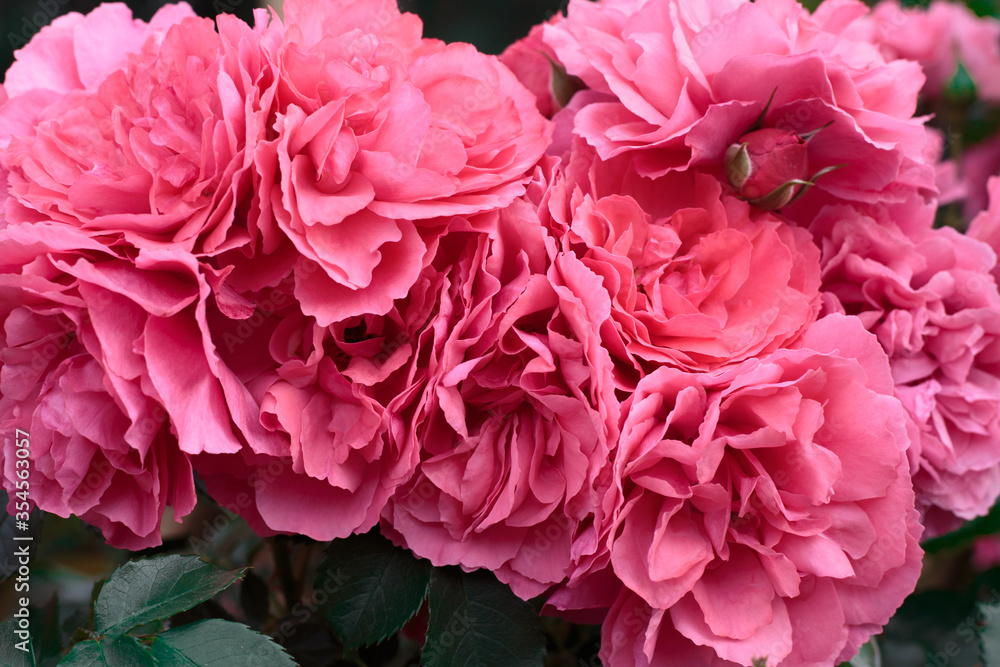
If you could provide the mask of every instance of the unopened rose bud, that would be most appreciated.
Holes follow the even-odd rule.
[[[944,96],[950,102],[960,104],[970,104],[975,101],[977,92],[975,83],[968,71],[962,62],[958,62],[956,71],[952,78],[946,82],[944,89]]]
[[[568,74],[565,67],[546,56],[549,59],[550,67],[549,91],[558,109],[564,108],[572,98],[575,93],[586,88],[586,84],[579,78]]]
[[[725,161],[726,177],[740,196],[761,208],[772,210],[785,205],[795,197],[808,178],[807,142],[793,132],[774,128],[765,128],[746,133],[727,150]]]

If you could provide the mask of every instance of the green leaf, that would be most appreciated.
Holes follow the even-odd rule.
[[[154,667],[156,664],[149,649],[133,637],[129,636],[103,638],[99,641],[88,640],[77,643],[59,665],[69,667]]]
[[[981,624],[979,630],[980,655],[983,667],[1000,667],[1000,603],[991,604],[979,603],[978,608]]]
[[[152,644],[152,654],[160,667],[258,667],[280,667],[285,665],[293,667],[296,663],[281,647],[270,639],[239,623],[217,619],[209,619],[188,624],[157,635]]]
[[[21,631],[25,633],[20,636],[16,633],[19,629],[19,618],[12,617],[0,624],[0,667],[30,667],[34,666],[33,649],[30,634],[30,627]],[[20,650],[19,646],[27,650]]]
[[[975,13],[980,17],[1000,17],[1000,8],[994,0],[966,0],[966,5]]]
[[[419,609],[427,593],[432,568],[427,561],[417,559],[409,552],[396,546],[375,532],[332,541],[326,552],[326,557],[319,565],[315,588],[324,614],[348,648],[377,643],[400,630]]]
[[[848,662],[841,663],[840,667],[882,667],[881,655],[874,636],[870,640],[861,646],[857,655]]]
[[[242,577],[245,570],[225,571],[194,556],[170,555],[131,561],[118,568],[102,588],[95,603],[95,626],[98,634],[109,636],[122,635],[134,627],[172,616],[212,597]]]
[[[422,662],[425,667],[533,667],[542,665],[545,654],[545,642],[537,613],[529,603],[518,598],[489,572],[483,570],[467,573],[456,567],[435,569],[431,581],[429,599],[429,621]]]

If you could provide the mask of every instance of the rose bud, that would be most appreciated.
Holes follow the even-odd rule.
[[[749,132],[741,136],[738,141],[727,149],[725,160],[726,175],[729,182],[741,197],[758,207],[768,210],[778,209],[787,204],[799,193],[802,187],[809,185],[807,145],[806,140],[790,131],[773,128],[764,128]]]

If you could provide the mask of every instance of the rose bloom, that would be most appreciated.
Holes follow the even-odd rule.
[[[557,62],[557,57],[554,51],[544,40],[544,23],[531,28],[528,35],[512,44],[500,55],[500,59],[535,96],[539,111],[549,119],[568,103],[575,92],[584,87],[583,82],[565,72]],[[550,23],[558,22],[561,18],[557,15],[550,18]]]
[[[904,409],[892,394],[893,384],[884,352],[856,318],[834,315],[818,321],[806,334],[799,349],[785,349],[716,373],[692,374],[664,367],[645,377],[625,405],[620,443],[614,457],[617,511],[610,526],[601,530],[609,557],[573,577],[547,601],[552,610],[608,611],[602,629],[601,660],[608,665],[751,665],[760,658],[777,667],[832,665],[853,657],[859,646],[884,625],[916,583],[921,564],[920,531],[906,456],[908,441]]]
[[[186,3],[167,5],[158,10],[149,23],[133,19],[130,9],[120,2],[101,5],[86,16],[73,12],[58,17],[38,32],[26,46],[15,53],[15,61],[5,74],[4,87],[6,94],[0,103],[0,144],[5,145],[12,135],[28,134],[40,111],[72,91],[83,90],[94,91],[108,75],[127,66],[129,55],[140,52],[144,43],[149,39],[160,40],[171,26],[195,15]]]
[[[57,513],[75,513],[102,528],[111,543],[138,548],[158,543],[158,520],[168,502],[182,516],[192,503],[189,454],[273,448],[274,436],[262,428],[247,390],[219,358],[207,323],[210,312],[246,318],[254,309],[233,287],[271,280],[273,272],[242,272],[242,285],[233,280],[233,265],[214,259],[234,251],[244,259],[254,254],[252,146],[262,134],[269,109],[266,90],[273,81],[259,45],[264,27],[255,30],[232,17],[219,17],[219,33],[210,20],[196,18],[186,5],[165,7],[149,25],[135,20],[123,5],[106,5],[85,16],[69,14],[35,36],[6,75],[0,155],[5,194],[0,242],[6,253],[0,272],[13,304],[40,288],[43,298],[56,300],[43,314],[55,321],[42,327],[22,314],[6,316],[9,353],[55,331],[81,340],[83,347],[22,378],[17,357],[4,364],[4,374],[25,383],[8,409],[49,441],[39,465],[53,482],[40,506]],[[69,399],[60,395],[70,376],[91,389]],[[91,282],[120,295],[125,302],[94,300]],[[78,289],[82,295],[66,303],[52,295]],[[57,424],[61,402],[74,404]],[[35,286],[38,270],[53,287]],[[63,463],[78,476],[54,474]],[[141,503],[133,510],[123,510],[122,503]],[[110,483],[129,474],[132,481]]]
[[[631,169],[628,156],[602,162],[591,148],[577,140],[564,178],[557,178],[546,198],[549,223],[561,245],[578,256],[589,269],[600,275],[612,302],[611,314],[619,344],[606,339],[609,349],[639,376],[664,364],[691,370],[709,370],[790,346],[815,318],[819,308],[819,251],[807,230],[789,225],[770,213],[757,210],[725,190],[714,176],[691,171],[648,180]],[[618,380],[628,386],[635,383],[623,376]]]
[[[989,245],[996,255],[1000,256],[1000,178],[992,176],[988,182],[989,198],[989,206],[987,210],[983,211],[972,220],[968,229],[968,235]],[[995,280],[1000,284],[1000,261],[993,268],[992,274]]]
[[[415,442],[400,442],[389,437],[389,404],[406,400],[407,391],[421,370],[413,345],[434,310],[441,276],[429,266],[411,289],[411,293],[385,315],[358,315],[324,328],[302,313],[293,296],[294,279],[290,276],[275,287],[254,296],[256,311],[246,319],[234,320],[219,313],[210,322],[222,360],[233,369],[260,408],[258,421],[276,440],[267,447],[245,447],[236,454],[194,456],[194,466],[214,500],[243,516],[260,536],[291,532],[324,541],[364,532],[375,526],[385,504],[397,487],[411,476],[418,461],[419,448]]]
[[[891,206],[928,198],[934,191],[934,167],[924,152],[929,139],[921,118],[912,118],[924,78],[915,62],[884,60],[858,21],[869,11],[862,3],[849,0],[825,2],[812,15],[793,0],[759,3],[713,0],[699,4],[697,13],[678,0],[606,0],[600,3],[572,0],[565,18],[544,26],[544,38],[569,73],[581,78],[591,91],[577,94],[555,123],[572,122],[573,131],[595,147],[602,160],[631,153],[637,173],[650,178],[698,167],[724,178],[728,149],[764,139],[751,133],[763,129],[771,132],[765,143],[805,146],[805,159],[771,161],[767,169],[777,169],[762,182],[808,181],[822,172],[814,186],[793,204],[790,198],[760,202],[764,209],[781,208],[785,217],[806,225],[821,204],[846,200],[872,206]],[[741,183],[734,183],[735,191],[753,202],[769,192],[744,191]]]
[[[382,533],[438,566],[457,564],[467,569],[488,568],[525,600],[563,579],[576,554],[573,543],[587,541],[609,471],[608,458],[618,434],[618,401],[614,389],[611,358],[601,343],[598,325],[609,318],[610,303],[599,278],[571,254],[549,255],[555,250],[530,203],[517,201],[499,214],[496,231],[471,240],[464,255],[455,255],[440,294],[440,307],[419,343],[418,355],[428,371],[413,397],[393,414],[392,436],[404,447],[420,449],[420,464],[414,477],[397,491],[383,514]]]
[[[259,44],[263,27],[254,30],[231,16],[219,16],[219,33],[211,20],[192,17],[186,5],[161,10],[162,18],[144,31],[128,19],[125,7],[111,4],[88,15],[55,22],[56,26],[40,32],[19,55],[7,77],[6,88],[11,97],[0,112],[19,115],[25,105],[36,109],[29,127],[15,123],[9,144],[0,157],[9,174],[6,216],[8,223],[73,227],[111,247],[153,248],[166,244],[201,255],[213,255],[251,244],[247,221],[252,189],[253,146],[263,134],[269,108],[263,92],[269,77]],[[32,89],[32,80],[50,87]],[[136,52],[123,53],[124,46],[136,47]],[[128,37],[119,45],[120,33]]]
[[[918,506],[922,511],[929,536],[956,528],[962,521],[985,514],[1000,495],[1000,295],[992,272],[997,256],[984,244],[949,228],[934,229],[915,237],[842,208],[828,211],[816,223],[833,229],[824,245],[823,274],[826,309],[856,315],[877,337],[889,358],[897,395],[906,408],[913,425],[911,461]]]
[[[960,178],[966,189],[966,194],[963,205],[963,213],[966,220],[971,221],[982,212],[986,210],[992,200],[990,180],[1000,172],[1000,138],[993,136],[982,142],[965,148],[957,161]]]
[[[434,245],[434,256],[408,291],[386,314],[358,314],[324,326],[303,312],[293,293],[302,273],[324,271],[319,263],[300,261],[299,275],[287,277],[275,286],[247,296],[252,310],[240,320],[209,310],[209,327],[221,358],[246,387],[259,411],[259,423],[275,438],[263,447],[251,445],[234,454],[194,456],[193,465],[214,499],[245,518],[258,534],[293,533],[327,541],[372,529],[391,495],[413,475],[420,458],[421,440],[406,434],[416,402],[437,365],[431,343],[440,334],[442,304],[438,302],[456,262],[466,262],[497,225],[498,211],[451,219]]]
[[[1000,566],[1000,535],[994,534],[978,537],[972,545],[972,556],[971,561],[973,566],[980,571],[986,571],[994,568]]]
[[[935,0],[927,7],[901,8],[898,2],[891,0],[876,4],[871,15],[874,25],[873,39],[888,60],[905,59],[919,62],[927,79],[922,93],[929,98],[939,98],[962,66],[974,84],[978,98],[991,102],[1000,101],[1000,21],[992,17],[979,17],[963,4],[944,0]]]
[[[13,434],[17,428],[29,434],[31,499],[43,510],[66,517],[73,513],[100,529],[112,546],[135,550],[160,544],[160,520],[168,504],[179,518],[190,511],[196,500],[189,454],[235,452],[243,445],[233,433],[254,433],[252,422],[233,423],[229,415],[246,411],[234,379],[219,365],[203,329],[209,287],[197,271],[196,262],[185,253],[167,249],[141,251],[132,262],[106,255],[100,244],[83,236],[72,241],[76,251],[67,253],[42,246],[54,238],[32,239],[14,231],[0,241],[6,262],[18,257],[21,266],[4,265],[0,278],[0,422],[9,436],[2,450],[4,485],[13,500],[18,477]]]
[[[421,23],[415,15],[401,14],[393,1],[369,0],[365,2],[290,0],[285,3],[285,32],[282,41],[269,47],[280,76],[276,138],[260,146],[256,158],[263,180],[260,194],[267,218],[261,225],[267,235],[287,235],[304,259],[321,265],[322,272],[296,270],[296,296],[305,311],[324,326],[355,315],[388,313],[395,299],[405,296],[432,255],[428,251],[445,227],[448,216],[473,214],[503,207],[522,194],[532,168],[544,152],[551,128],[535,107],[534,98],[496,58],[479,53],[471,46],[421,38]]]

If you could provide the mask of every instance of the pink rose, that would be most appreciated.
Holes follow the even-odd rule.
[[[691,374],[663,367],[644,377],[625,406],[620,445],[614,455],[617,514],[602,534],[611,559],[608,569],[580,573],[548,601],[554,609],[608,609],[608,592],[615,595],[612,574],[620,583],[602,629],[602,660],[607,664],[749,665],[758,657],[777,667],[836,664],[852,657],[860,645],[883,625],[914,586],[920,570],[919,532],[906,456],[907,439],[905,411],[895,397],[884,352],[854,317],[830,316],[814,324],[805,334],[800,349],[788,349],[712,374]]]
[[[411,290],[410,297],[384,316],[359,315],[325,328],[301,313],[292,295],[294,283],[291,278],[255,297],[257,311],[241,322],[218,315],[212,325],[222,359],[240,376],[259,407],[259,421],[278,443],[266,448],[246,446],[238,454],[194,457],[194,466],[216,501],[244,517],[258,534],[293,533],[327,541],[372,529],[393,491],[410,477],[418,461],[419,448],[412,442],[400,443],[389,438],[389,403],[404,399],[409,375],[415,372],[414,343],[420,323],[427,321],[436,305],[432,297],[440,278],[429,268]]]
[[[958,161],[958,166],[962,182],[966,185],[967,191],[963,206],[963,213],[966,219],[970,221],[982,212],[986,210],[992,200],[989,183],[992,178],[1000,173],[1000,138],[993,137],[981,143],[972,146],[964,150]]]
[[[243,429],[252,438],[253,427],[229,416],[244,407],[233,377],[218,367],[204,333],[204,310],[210,287],[197,274],[194,259],[172,250],[142,250],[133,263],[102,255],[99,244],[82,237],[77,241],[90,257],[61,253],[40,254],[38,244],[15,233],[15,241],[40,256],[17,270],[7,266],[0,276],[0,321],[3,325],[0,343],[0,422],[10,435],[2,451],[4,483],[12,498],[17,478],[13,431],[18,428],[30,435],[30,495],[41,509],[63,516],[74,514],[99,528],[112,546],[135,550],[159,544],[160,519],[169,504],[178,518],[190,512],[196,501],[189,454],[233,452],[243,446],[233,433]]]
[[[20,128],[0,157],[9,174],[6,216],[10,224],[69,225],[110,247],[152,248],[166,243],[201,255],[216,255],[238,247],[255,245],[246,219],[251,216],[253,146],[263,134],[270,103],[257,83],[268,78],[260,49],[261,27],[256,31],[232,17],[221,16],[217,33],[211,20],[188,17],[140,42],[141,33],[125,32],[142,50],[127,57],[115,47],[90,53],[80,46],[79,32],[69,31],[81,58],[108,57],[107,62],[82,66],[67,59],[49,62],[33,56],[11,68],[17,82],[35,73],[44,80],[57,66],[67,79],[50,104],[39,110],[30,128]],[[88,36],[87,44],[116,41],[123,8],[112,6],[79,18],[80,27],[101,30]],[[58,30],[40,32],[38,49],[43,49],[46,39],[57,40],[48,50],[66,50]],[[186,9],[161,10],[168,18],[187,13]],[[81,69],[84,87],[70,86]],[[3,108],[13,105],[17,113],[20,97],[12,97]],[[30,44],[26,55],[35,53]]]
[[[824,245],[823,276],[827,309],[854,314],[875,334],[889,358],[897,395],[905,406],[914,428],[911,460],[918,507],[925,513],[924,522],[930,536],[955,528],[963,521],[986,513],[1000,495],[1000,331],[1000,295],[992,275],[997,257],[986,245],[948,228],[930,230],[919,236],[904,235],[899,229],[840,208],[827,211],[816,224],[833,230]]]
[[[0,144],[5,146],[11,136],[29,134],[41,110],[72,92],[80,90],[96,91],[102,81],[115,71],[127,67],[129,55],[139,53],[147,40],[160,41],[170,27],[196,15],[186,3],[163,6],[153,17],[149,24],[132,18],[131,10],[122,3],[105,3],[85,16],[75,12],[59,16],[37,33],[28,44],[15,53],[16,60],[5,74],[4,85],[6,96],[0,102]]]
[[[806,146],[810,176],[823,173],[809,193],[781,210],[789,219],[806,225],[821,204],[846,200],[873,206],[895,205],[934,194],[934,169],[924,152],[929,140],[922,119],[913,116],[923,77],[916,63],[885,60],[857,22],[868,12],[863,3],[847,0],[825,3],[812,15],[793,0],[759,3],[711,0],[692,12],[679,0],[585,2],[572,0],[566,18],[544,27],[545,40],[570,74],[578,76],[594,91],[574,114],[555,117],[557,123],[572,122],[575,133],[595,147],[602,160],[629,153],[639,174],[651,178],[696,167],[722,176],[727,148],[749,131],[765,129],[803,136],[815,133]]]
[[[576,91],[584,87],[583,82],[565,72],[557,62],[557,55],[543,39],[544,23],[533,27],[527,36],[508,47],[500,56],[500,61],[511,70],[522,84],[535,95],[538,108],[543,115],[550,118],[568,103]],[[554,16],[549,23],[557,23],[560,17]]]
[[[276,225],[305,259],[319,263],[323,270],[307,275],[297,268],[296,295],[306,312],[324,325],[359,314],[385,314],[410,289],[430,255],[424,256],[452,214],[466,215],[501,208],[523,193],[530,172],[545,150],[551,128],[535,107],[533,97],[496,58],[479,53],[471,46],[420,39],[420,19],[398,11],[393,2],[303,1],[286,3],[287,24],[284,39],[271,48],[282,81],[278,96],[277,138],[258,149],[257,162],[264,179],[260,194],[272,227]]]
[[[942,0],[935,0],[927,7],[901,8],[897,1],[890,0],[877,4],[871,15],[875,25],[874,39],[888,60],[903,59],[916,61],[921,65],[927,80],[923,88],[924,94],[931,98],[940,98],[948,84],[957,74],[959,66],[963,67],[975,85],[979,99],[994,102],[1000,101],[1000,21],[992,17],[978,17],[964,4]]]
[[[471,241],[465,253],[444,255],[452,262],[440,295],[440,310],[430,322],[416,353],[426,364],[426,380],[414,386],[417,393],[392,416],[392,435],[402,448],[420,449],[420,464],[415,476],[396,493],[383,514],[382,531],[435,565],[458,564],[467,569],[487,567],[522,597],[530,599],[564,578],[570,564],[587,549],[573,546],[575,540],[587,541],[593,516],[601,512],[602,485],[608,474],[608,455],[617,438],[618,402],[614,390],[611,359],[601,343],[598,325],[608,319],[610,304],[597,276],[572,255],[560,254],[549,260],[552,244],[538,224],[534,208],[521,200],[501,212],[495,233]]]
[[[968,229],[968,235],[990,246],[996,255],[1000,256],[1000,177],[991,177],[988,183],[989,195],[989,208],[981,212],[972,220]],[[1000,262],[993,267],[992,274],[996,282],[1000,285]]]
[[[819,308],[818,250],[807,231],[787,224],[723,191],[716,177],[693,172],[650,179],[636,176],[622,157],[606,163],[592,155],[593,150],[578,143],[563,181],[556,181],[548,198],[549,222],[563,246],[578,256],[589,269],[600,275],[612,301],[612,317],[620,344],[606,343],[616,356],[624,356],[640,375],[664,364],[692,370],[708,370],[754,357],[791,344],[813,320]]]
[[[220,359],[208,321],[215,316],[230,321],[250,317],[255,306],[233,289],[271,280],[274,270],[253,273],[242,268],[258,243],[253,210],[253,146],[263,131],[269,108],[267,87],[274,82],[260,46],[266,28],[252,29],[231,17],[218,17],[219,31],[184,5],[163,8],[149,25],[134,20],[123,5],[105,5],[88,15],[63,17],[33,39],[8,73],[2,115],[7,134],[0,138],[0,168],[6,194],[0,226],[0,279],[7,287],[3,369],[4,419],[38,435],[34,465],[41,476],[39,506],[62,515],[77,514],[101,528],[112,544],[139,549],[159,542],[159,520],[166,505],[185,515],[194,501],[189,455],[271,450],[279,440],[256,419],[259,407],[231,368]],[[48,358],[29,354],[50,340],[64,340]]]

